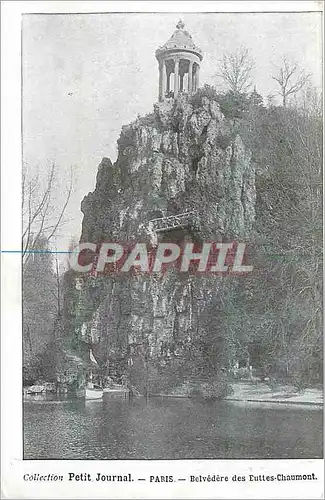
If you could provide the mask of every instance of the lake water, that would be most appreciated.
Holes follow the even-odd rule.
[[[230,402],[201,402],[187,399],[165,398],[152,398],[148,403],[143,399],[124,401],[115,400],[99,401],[69,400],[24,402],[24,459],[200,459],[204,458],[227,459],[313,458],[322,458],[322,411],[316,407],[268,404],[250,404]]]

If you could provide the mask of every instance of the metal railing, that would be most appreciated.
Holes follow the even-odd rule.
[[[153,231],[158,232],[168,231],[179,228],[190,227],[197,227],[199,223],[199,219],[198,212],[194,210],[195,211],[190,211],[179,214],[153,219],[149,223]]]

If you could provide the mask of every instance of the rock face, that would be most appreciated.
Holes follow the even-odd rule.
[[[196,99],[180,94],[176,100],[168,100],[154,105],[154,112],[123,127],[118,143],[118,159],[114,164],[104,157],[98,169],[96,189],[84,198],[81,206],[84,214],[81,242],[108,242],[153,241],[148,222],[155,218],[196,210],[201,224],[194,233],[184,230],[161,234],[158,238],[167,241],[198,240],[248,239],[254,221],[255,207],[255,172],[250,160],[250,154],[239,136],[234,134],[231,125],[221,113],[217,102],[206,97]],[[191,276],[170,270],[162,276],[149,275],[102,278],[86,281],[79,292],[79,314],[76,315],[76,328],[80,330],[83,323],[89,331],[96,332],[96,356],[103,361],[108,356],[124,357],[130,350],[129,346],[149,342],[151,353],[159,355],[165,345],[181,346],[194,341],[207,327],[206,313],[214,298],[224,286],[224,278]]]

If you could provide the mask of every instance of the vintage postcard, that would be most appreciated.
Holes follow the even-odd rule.
[[[315,1],[273,2],[42,2],[2,2],[2,188],[2,498],[110,498],[213,498],[323,498],[323,217],[322,178],[323,168],[322,39],[323,3]]]

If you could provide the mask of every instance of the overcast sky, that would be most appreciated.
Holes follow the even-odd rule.
[[[82,218],[80,203],[84,195],[93,190],[97,168],[103,156],[111,157],[113,162],[116,158],[116,141],[119,136],[122,125],[130,122],[140,115],[150,112],[157,99],[158,85],[158,64],[155,58],[156,48],[166,42],[173,32],[179,17],[183,20],[194,41],[204,52],[199,83],[217,84],[215,77],[218,61],[224,52],[233,51],[242,46],[247,47],[256,63],[254,78],[258,92],[265,96],[275,92],[275,83],[271,78],[275,65],[280,64],[282,55],[294,58],[307,72],[311,72],[314,86],[321,87],[321,13],[207,14],[142,14],[25,15],[23,21],[23,125],[24,161],[33,169],[38,169],[42,174],[54,161],[62,187],[58,191],[58,204],[61,200],[71,165],[75,176],[75,191],[69,207],[68,222],[60,234],[58,244],[64,251],[72,235],[79,238]]]

